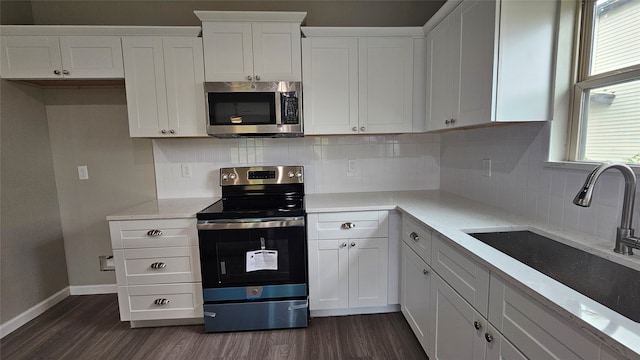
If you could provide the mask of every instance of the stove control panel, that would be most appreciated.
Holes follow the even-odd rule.
[[[304,173],[303,166],[262,166],[258,167],[246,167],[220,168],[220,186],[239,185],[275,184],[299,184],[303,183]]]

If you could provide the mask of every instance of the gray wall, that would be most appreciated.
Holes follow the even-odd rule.
[[[112,254],[106,216],[138,204],[155,199],[156,192],[151,139],[134,139],[129,136],[125,94],[124,89],[45,89],[46,114],[48,119],[56,182],[60,205],[60,214],[63,231],[70,286],[115,284],[115,272],[100,272],[98,256]],[[88,166],[89,180],[79,180],[77,167],[81,165]]]
[[[63,239],[54,174],[51,148],[42,90],[0,79],[1,87],[0,92],[1,162],[0,181],[1,185],[0,198],[0,248],[1,279],[0,288],[0,322],[5,322],[68,286]]]

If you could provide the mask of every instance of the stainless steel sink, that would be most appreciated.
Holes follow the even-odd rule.
[[[469,235],[535,269],[636,322],[640,322],[640,271],[638,271],[548,238],[530,231],[519,231],[494,232],[486,233],[473,233]]]

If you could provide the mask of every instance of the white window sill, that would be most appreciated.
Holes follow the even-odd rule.
[[[563,161],[547,161],[543,162],[543,167],[548,168],[566,170],[571,170],[589,172],[596,168],[602,162],[585,162]],[[640,164],[628,164],[633,170],[636,175],[640,176]]]

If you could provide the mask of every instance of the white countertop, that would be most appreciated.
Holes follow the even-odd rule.
[[[137,220],[154,219],[177,218],[195,218],[197,213],[217,201],[220,198],[179,198],[175,199],[160,199],[147,202],[119,212],[106,217],[107,221],[116,220]]]
[[[384,210],[397,209],[415,218],[451,240],[480,261],[485,266],[576,325],[588,331],[628,358],[633,359],[640,359],[640,323],[636,323],[537,271],[467,235],[467,232],[478,232],[494,230],[530,230],[553,239],[630,267],[640,270],[640,254],[630,256],[613,253],[614,233],[610,240],[594,237],[560,227],[552,226],[519,216],[464,198],[440,191],[401,191],[395,192],[312,194],[306,195],[306,208],[308,213],[349,211]]]

